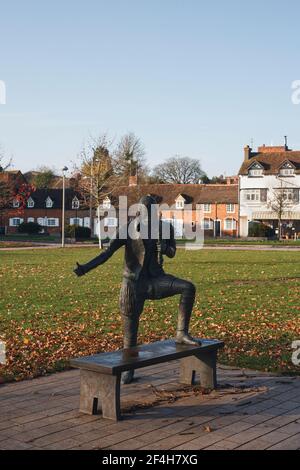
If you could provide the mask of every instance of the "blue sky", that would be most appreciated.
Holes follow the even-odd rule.
[[[0,142],[7,155],[13,154],[15,167],[26,171],[44,164],[60,167],[75,159],[88,136],[107,131],[115,140],[127,131],[134,131],[144,142],[149,163],[153,165],[177,153],[200,159],[203,168],[210,175],[225,173],[229,175],[237,171],[243,157],[243,146],[254,139],[254,145],[283,143],[283,135],[288,134],[290,147],[300,149],[300,106],[293,105],[291,99],[291,82],[300,78],[300,45],[299,26],[300,4],[299,0],[229,1],[173,0],[84,0],[42,1],[34,0],[0,0],[0,80],[6,81],[7,103],[0,106]]]

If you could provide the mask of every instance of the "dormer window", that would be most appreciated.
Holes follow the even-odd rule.
[[[110,201],[109,197],[106,197],[103,201],[102,207],[104,208],[102,209],[110,209],[111,207],[111,199]]]
[[[29,197],[28,201],[27,202],[27,207],[30,208],[34,208],[34,199],[33,201],[32,197]]]
[[[180,210],[184,209],[185,204],[185,200],[183,196],[181,195],[180,195],[176,198],[175,202],[176,206],[176,209]]]
[[[263,167],[257,162],[256,162],[249,168],[248,172],[248,176],[251,177],[259,177],[263,176]]]
[[[75,210],[79,209],[80,208],[80,204],[79,199],[75,196],[72,201],[72,209]]]
[[[18,199],[14,199],[13,202],[13,208],[19,208],[20,206],[20,201]]]
[[[48,198],[46,200],[46,208],[52,208],[53,206],[53,201],[48,195]]]
[[[293,165],[289,162],[287,162],[283,164],[279,171],[279,175],[282,176],[293,176],[295,173],[295,169]]]

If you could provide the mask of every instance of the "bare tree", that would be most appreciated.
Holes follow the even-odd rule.
[[[34,175],[33,179],[33,183],[36,188],[39,189],[49,189],[53,183],[56,177],[54,169],[51,168],[46,166],[41,166]]]
[[[123,183],[127,184],[129,176],[133,176],[138,175],[140,180],[146,178],[148,173],[148,169],[146,165],[145,150],[143,143],[141,141],[134,133],[131,132],[121,137],[119,142],[115,151],[115,171],[118,176]]]
[[[106,134],[102,134],[96,139],[91,137],[89,142],[84,147],[80,154],[80,160],[79,164],[76,168],[77,187],[83,198],[85,203],[90,209],[90,227],[92,231],[92,218],[93,210],[96,210],[98,226],[99,248],[102,248],[100,225],[100,207],[106,197],[112,194],[118,183],[118,177],[114,170],[114,160],[110,153],[110,148],[112,143],[108,138]]]
[[[296,203],[299,198],[298,191],[297,189],[283,188],[281,183],[281,187],[273,190],[269,199],[268,206],[276,215],[278,222],[278,237],[280,241],[282,238],[282,222],[285,212],[287,208],[291,207],[291,204]]]
[[[10,168],[12,161],[5,158],[3,150],[0,147],[0,225],[2,225],[3,213],[7,208],[11,204],[14,197],[14,188],[10,180],[6,176],[6,171]]]
[[[161,183],[180,184],[197,184],[203,176],[205,174],[201,168],[200,162],[196,159],[192,159],[188,157],[175,156],[170,158],[163,163],[156,166],[153,170],[153,177],[157,178]]]

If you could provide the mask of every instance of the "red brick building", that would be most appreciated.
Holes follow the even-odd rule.
[[[25,208],[20,208],[18,200],[14,200],[11,207],[6,210],[6,215],[7,233],[16,233],[20,224],[24,222],[33,222],[37,223],[43,227],[44,231],[53,234],[61,235],[62,227],[62,189],[39,189],[32,193],[28,200]],[[85,226],[89,227],[89,209],[83,207],[80,194],[71,189],[66,189],[66,201],[65,206],[66,210],[65,217],[66,224]]]
[[[201,224],[205,231],[205,236],[216,237],[238,237],[239,215],[238,192],[238,184],[236,184],[236,179],[228,179],[226,184],[211,184],[207,185],[197,184],[161,184],[139,185],[131,179],[130,186],[120,188],[113,197],[122,195],[128,197],[128,205],[136,203],[144,195],[149,194],[154,195],[159,205],[167,204],[172,210],[162,210],[162,218],[172,222],[178,235],[184,235],[181,228],[183,225],[183,210],[188,206],[192,208],[192,219],[193,223]]]
[[[11,204],[13,196],[17,191],[20,186],[27,183],[26,179],[22,173],[18,170],[12,170],[8,171],[0,171],[0,186],[1,190],[0,201],[0,233],[5,233],[5,228],[8,224],[8,207]]]
[[[137,203],[143,195],[150,194],[154,196],[160,205],[168,205],[162,211],[162,218],[173,223],[177,237],[184,236],[183,229],[183,219],[184,209],[191,208],[191,218],[193,224],[200,224],[205,231],[205,235],[209,237],[238,237],[239,216],[238,197],[238,186],[234,177],[227,179],[227,184],[153,184],[143,185],[137,184],[137,177],[131,177],[129,185],[118,188],[111,197],[106,197],[103,202],[104,215],[107,221],[107,225],[116,226],[118,214],[118,196],[127,196],[127,206]],[[13,201],[12,205],[5,211],[5,223],[7,234],[18,232],[18,226],[24,222],[35,222],[41,225],[46,232],[60,236],[62,229],[62,189],[54,189],[37,190],[33,192],[27,202],[26,208],[18,208],[18,201]],[[76,225],[90,227],[90,210],[83,203],[80,194],[72,188],[66,188],[66,207],[65,221],[66,225]],[[92,228],[93,234],[97,235],[97,226],[96,211],[92,213]],[[116,209],[116,216],[112,217],[106,213],[113,205]]]

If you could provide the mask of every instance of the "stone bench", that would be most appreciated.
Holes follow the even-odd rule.
[[[121,374],[124,372],[174,360],[180,360],[180,383],[190,385],[194,384],[196,373],[199,377],[201,386],[208,389],[213,389],[217,386],[216,371],[217,350],[225,346],[223,342],[216,340],[201,340],[202,344],[198,346],[177,345],[174,340],[167,340],[113,352],[103,353],[71,360],[71,366],[80,369],[81,380],[80,389],[80,412],[88,414],[96,414],[101,407],[103,417],[117,421],[121,419],[120,396]]]

